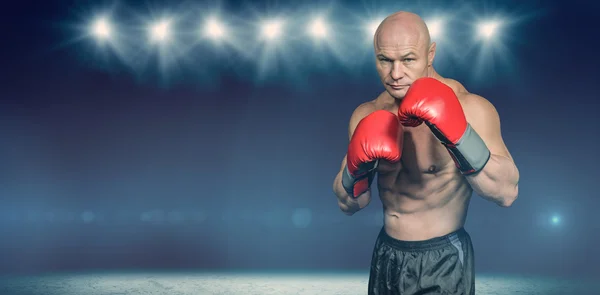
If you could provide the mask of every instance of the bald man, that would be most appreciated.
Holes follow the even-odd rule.
[[[502,207],[510,207],[518,196],[519,172],[502,138],[499,116],[494,106],[485,98],[469,92],[457,81],[443,77],[436,72],[433,66],[437,45],[431,41],[427,26],[419,16],[409,12],[399,12],[387,17],[377,29],[374,39],[377,71],[385,89],[377,98],[359,105],[351,116],[349,124],[349,147],[334,182],[334,189],[340,209],[349,216],[370,204],[372,182],[377,174],[377,187],[384,210],[384,225],[377,238],[372,256],[368,289],[369,294],[475,294],[474,273],[474,252],[470,237],[464,228],[470,197],[474,193]]]

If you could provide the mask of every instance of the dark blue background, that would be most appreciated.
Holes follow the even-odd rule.
[[[259,61],[231,50],[222,52],[204,44],[189,52],[181,67],[159,70],[151,56],[147,67],[139,71],[132,70],[112,54],[99,59],[93,42],[86,39],[72,42],[78,33],[69,28],[105,4],[96,2],[24,1],[11,3],[1,10],[2,32],[0,86],[0,269],[3,273],[112,268],[252,268],[366,269],[380,224],[381,205],[376,196],[368,208],[349,218],[340,212],[331,185],[346,149],[348,120],[353,109],[362,102],[375,98],[383,89],[376,76],[369,43],[347,35],[345,43],[336,44],[355,55],[339,61],[327,53],[309,53],[310,44],[290,43],[267,69],[268,75],[258,79]],[[521,172],[520,197],[510,209],[501,208],[474,196],[466,226],[475,242],[477,271],[498,271],[511,273],[600,274],[598,170],[598,59],[597,5],[576,1],[550,2],[490,1],[449,3],[442,6],[423,3],[410,10],[426,13],[430,8],[442,12],[468,6],[460,12],[479,16],[495,12],[519,18],[504,34],[504,48],[481,60],[476,60],[477,42],[468,40],[464,19],[455,20],[450,42],[440,46],[436,66],[441,74],[462,81],[469,90],[492,101],[501,115],[503,136]],[[309,7],[328,6],[336,15],[331,23],[347,24],[374,8],[386,15],[405,7],[397,2],[344,5],[307,1],[291,5],[272,2],[253,5],[223,2],[220,9],[239,18],[256,16],[248,11],[279,11],[291,19]],[[116,9],[122,17],[133,14],[145,15],[151,5],[122,4]],[[205,3],[153,3],[155,8],[212,7]],[[292,215],[310,211],[310,223],[303,227],[294,226]],[[560,225],[551,225],[550,218],[556,213],[561,219]],[[351,34],[351,27],[341,27],[337,34]]]

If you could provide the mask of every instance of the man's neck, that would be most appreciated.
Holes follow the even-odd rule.
[[[439,80],[443,79],[443,77],[437,73],[437,72],[432,66],[428,68],[428,71],[427,76]]]

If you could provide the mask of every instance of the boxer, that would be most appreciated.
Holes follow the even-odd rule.
[[[377,187],[384,211],[384,224],[375,242],[370,271],[368,294],[475,294],[474,249],[469,235],[464,226],[472,193],[503,207],[510,207],[518,196],[519,172],[502,138],[499,116],[494,106],[485,98],[469,92],[457,81],[443,77],[434,70],[433,63],[437,45],[432,42],[425,22],[416,14],[401,11],[388,16],[377,28],[374,38],[377,71],[385,90],[375,99],[361,104],[354,110],[349,123],[349,145],[333,187],[340,208],[346,215],[352,215],[367,206],[371,199],[371,188],[377,175]]]

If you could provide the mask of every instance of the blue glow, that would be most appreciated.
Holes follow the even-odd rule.
[[[84,223],[89,223],[93,222],[95,218],[95,214],[94,213],[89,211],[86,211],[82,213],[81,217]]]
[[[312,218],[312,212],[310,209],[304,208],[300,208],[295,210],[292,216],[292,220],[294,224],[295,227],[300,228],[305,228],[309,226],[311,222]]]

